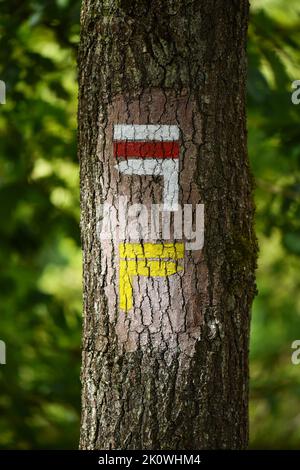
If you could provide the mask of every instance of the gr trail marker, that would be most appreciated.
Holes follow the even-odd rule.
[[[114,156],[118,159],[125,158],[116,165],[119,172],[126,175],[145,175],[162,176],[164,180],[163,202],[165,211],[176,211],[178,206],[179,182],[179,128],[175,125],[116,125],[114,128]]]

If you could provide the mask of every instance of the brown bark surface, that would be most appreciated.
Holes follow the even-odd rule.
[[[168,449],[245,448],[248,440],[248,354],[250,310],[255,288],[256,240],[253,231],[253,206],[246,143],[245,93],[246,71],[246,37],[248,17],[248,2],[243,0],[232,1],[132,0],[84,0],[82,8],[82,29],[79,59],[79,155],[81,167],[81,191],[84,292],[84,323],[83,340],[81,449]],[[133,281],[133,307],[127,313],[119,309],[119,239],[101,241],[98,236],[99,208],[105,201],[117,206],[118,196],[127,196],[131,203],[162,203],[163,182],[161,177],[119,175],[113,153],[113,127],[117,124],[144,124],[177,125],[180,129],[179,203],[203,204],[205,208],[205,240],[203,250],[185,251],[182,271],[167,277],[136,276]]]

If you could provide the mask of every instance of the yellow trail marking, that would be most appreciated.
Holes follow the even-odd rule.
[[[133,304],[133,277],[138,275],[148,277],[166,277],[174,274],[183,271],[183,267],[177,264],[177,260],[184,259],[184,243],[153,244],[149,243],[139,244],[135,244],[125,243],[120,245],[119,289],[120,303],[120,309],[126,312],[132,308]],[[148,259],[153,257],[159,258],[158,260]],[[173,260],[166,260],[161,258],[172,258]],[[142,258],[141,260],[127,258]]]
[[[142,243],[144,244],[136,243],[126,243],[120,244],[119,250],[120,252],[120,258],[157,258],[161,259],[164,258],[168,258],[176,260],[184,258],[184,243],[175,243]]]

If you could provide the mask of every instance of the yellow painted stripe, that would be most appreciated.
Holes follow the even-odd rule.
[[[144,259],[151,258],[158,258],[162,259],[164,258],[176,260],[183,259],[184,257],[184,243],[177,242],[175,243],[121,243],[119,248],[120,252],[120,258],[140,258]]]
[[[133,307],[133,276],[139,275],[149,277],[166,277],[183,270],[183,267],[172,261],[156,260],[148,260],[120,260],[120,264],[119,295],[120,309],[127,312]]]

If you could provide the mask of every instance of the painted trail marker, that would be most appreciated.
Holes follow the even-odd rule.
[[[126,175],[133,175],[162,176],[164,180],[164,189],[163,196],[164,210],[169,211],[176,211],[178,207],[179,183],[179,128],[175,125],[114,125],[114,156],[118,159],[125,158],[116,165],[119,172]]]
[[[177,262],[184,259],[184,243],[145,243],[141,244],[131,243],[124,243],[119,246],[120,263],[119,268],[119,297],[120,309],[127,312],[133,307],[133,276],[159,277],[167,277],[177,273],[183,271],[183,267]]]
[[[163,200],[163,211],[176,211],[178,207],[179,185],[179,156],[180,152],[179,139],[179,128],[175,125],[124,125],[120,124],[114,126],[113,143],[114,155],[119,161],[116,167],[121,174],[128,175],[162,176],[164,181]],[[184,259],[184,243],[146,243],[140,244],[127,243],[120,244],[119,285],[119,305],[121,310],[128,312],[133,306],[133,276],[160,277],[167,277],[182,271],[183,267],[177,262]]]
[[[197,176],[205,160],[203,144],[204,134],[197,104],[188,90],[182,92],[151,89],[135,94],[115,96],[108,107],[104,123],[102,113],[99,117],[99,133],[97,147],[97,154],[101,165],[95,169],[98,184],[95,188],[95,221],[97,229],[97,239],[93,256],[99,257],[98,283],[103,287],[103,296],[94,302],[94,308],[101,330],[105,331],[108,319],[116,336],[119,350],[129,352],[150,347],[168,354],[183,354],[182,359],[190,355],[197,342],[210,300],[208,293],[209,274],[203,249],[204,241],[204,207]]]

